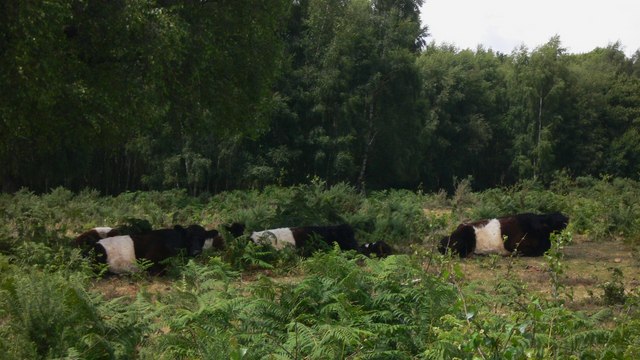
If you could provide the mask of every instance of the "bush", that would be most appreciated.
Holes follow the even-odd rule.
[[[612,274],[612,279],[606,282],[601,286],[604,292],[603,297],[605,304],[609,305],[624,304],[626,300],[625,287],[623,281],[623,275],[622,271],[618,268],[611,268]]]
[[[358,212],[350,217],[350,221],[358,232],[361,243],[378,241],[382,240],[394,245],[408,245],[414,243],[422,243],[430,223],[425,217],[423,209],[423,199],[414,193],[406,190],[374,191],[363,203]]]
[[[120,306],[116,308],[105,306],[97,295],[90,294],[83,289],[86,285],[84,278],[75,276],[66,277],[59,273],[45,273],[37,271],[23,272],[16,268],[9,273],[3,273],[0,283],[0,306],[1,310],[0,333],[9,337],[2,336],[0,342],[0,350],[8,359],[77,357],[97,359],[106,358],[126,358],[131,357],[139,340],[140,333],[136,328],[144,327],[138,316],[133,316],[136,309]],[[127,319],[124,321],[105,321],[105,316],[114,319]]]

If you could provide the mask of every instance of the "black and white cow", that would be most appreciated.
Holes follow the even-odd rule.
[[[120,235],[119,230],[111,227],[96,227],[82,233],[74,239],[74,243],[76,247],[85,248],[92,248],[96,243],[102,239],[106,238]]]
[[[181,251],[185,251],[187,256],[195,256],[201,253],[203,249],[214,246],[214,239],[219,236],[216,230],[207,231],[200,225],[191,225],[185,228],[177,224],[173,229],[160,229],[138,234],[116,236],[99,240],[95,245],[96,260],[100,263],[107,264],[108,270],[114,274],[132,273],[138,271],[137,260],[145,259],[153,263],[149,271],[156,274],[164,272],[164,266],[158,262],[176,255]]]
[[[293,246],[297,248],[304,248],[313,236],[329,245],[337,243],[342,250],[357,250],[358,246],[354,234],[352,227],[346,224],[333,226],[310,226],[281,228],[252,232],[250,236],[251,240],[257,243],[270,243],[274,248],[279,250],[287,246]]]
[[[344,224],[336,226],[313,226],[286,228],[282,228],[260,231],[251,233],[250,238],[256,243],[260,243],[267,242],[275,248],[280,249],[289,245],[298,248],[304,247],[307,241],[311,236],[316,235],[327,244],[338,243],[342,250],[354,250],[356,242],[353,229],[348,225]],[[357,248],[359,252],[367,256],[374,254],[378,257],[385,257],[394,253],[390,245],[383,241],[363,244]],[[227,232],[236,238],[244,234],[245,225],[240,223],[231,223],[233,224],[223,226]]]
[[[221,233],[216,230],[216,235],[213,239],[208,239],[205,244],[204,249],[224,250],[226,246],[225,241],[224,232],[225,232],[234,239],[239,237],[243,235],[245,228],[244,224],[238,223],[234,223],[230,224],[226,224],[220,225],[224,231]]]
[[[393,250],[390,245],[383,241],[378,241],[371,243],[366,243],[360,246],[359,252],[367,256],[374,254],[379,258],[385,257],[393,254]]]
[[[152,230],[151,224],[146,220],[132,218],[125,220],[125,223],[114,228],[105,226],[103,227],[96,227],[84,232],[75,238],[74,241],[75,246],[87,251],[93,248],[98,241],[105,238],[123,235],[128,235],[146,232]]]
[[[569,221],[568,217],[560,213],[540,214],[524,213],[511,216],[482,220],[470,223],[461,223],[451,235],[443,238],[438,247],[440,252],[444,254],[448,250],[464,257],[472,253],[477,254],[499,254],[505,256],[513,253],[524,256],[541,256],[551,247],[550,234],[565,229]]]

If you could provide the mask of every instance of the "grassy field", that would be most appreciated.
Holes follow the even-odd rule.
[[[349,186],[318,183],[291,188],[269,188],[193,198],[180,191],[129,193],[107,198],[91,191],[75,194],[60,188],[42,196],[23,191],[13,195],[0,195],[3,220],[0,227],[0,350],[7,359],[41,358],[290,359],[418,359],[637,358],[640,353],[639,281],[640,183],[622,179],[559,179],[547,188],[530,182],[510,188],[475,192],[463,181],[453,195],[393,190],[361,195]],[[146,219],[155,227],[195,223],[211,228],[230,221],[242,221],[253,229],[302,224],[327,224],[345,221],[354,226],[359,243],[384,239],[398,249],[398,254],[385,259],[368,259],[335,249],[304,259],[292,251],[275,252],[255,246],[245,239],[229,240],[226,251],[208,252],[194,259],[176,258],[170,261],[168,275],[159,278],[141,273],[129,276],[103,276],[69,244],[75,235],[91,226],[120,224],[130,218]],[[553,240],[554,247],[542,258],[479,256],[463,259],[441,255],[433,251],[436,241],[462,221],[514,213],[562,211],[572,219],[568,229]]]

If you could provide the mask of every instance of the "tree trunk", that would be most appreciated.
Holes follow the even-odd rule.
[[[541,152],[540,145],[541,141],[542,115],[543,101],[543,97],[539,95],[538,123],[538,129],[536,149],[536,157],[534,160],[534,179],[536,179],[538,174],[538,168],[540,167],[541,157]]]
[[[377,130],[374,130],[374,108],[373,101],[370,102],[368,114],[369,121],[368,123],[369,127],[368,132],[368,140],[365,144],[365,147],[360,172],[357,181],[357,185],[362,193],[366,192],[365,191],[365,183],[364,178],[369,155],[374,141],[377,134]]]

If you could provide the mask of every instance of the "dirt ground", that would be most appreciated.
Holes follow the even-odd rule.
[[[622,272],[626,292],[636,289],[640,286],[640,260],[638,252],[634,252],[629,246],[620,241],[593,242],[582,236],[574,236],[573,243],[564,248],[564,272],[561,276],[561,282],[565,287],[563,291],[572,295],[566,305],[576,310],[593,310],[602,307],[603,284],[612,279],[612,268],[619,268]],[[544,257],[519,257],[473,256],[465,259],[457,259],[464,275],[463,282],[478,291],[487,291],[490,295],[497,283],[506,277],[520,280],[526,285],[527,291],[535,292],[542,297],[551,297],[552,287],[547,262]],[[124,296],[133,298],[139,291],[143,290],[151,295],[164,293],[177,285],[170,279],[159,277],[124,277],[112,276],[94,282],[94,289],[101,293],[108,299]],[[260,274],[273,277],[276,281],[294,282],[302,276],[280,276],[266,270],[259,272]],[[243,273],[238,282],[253,282],[258,274],[258,273]]]
[[[637,252],[633,252],[631,247],[620,241],[593,242],[581,236],[574,236],[573,243],[563,249],[564,259],[562,263],[564,272],[560,278],[565,293],[572,295],[567,304],[570,308],[586,310],[602,306],[603,284],[612,280],[613,268],[622,270],[624,287],[627,292],[636,289],[640,286],[640,260]],[[552,288],[548,263],[544,257],[523,257],[511,258],[476,256],[471,258],[459,260],[463,270],[465,282],[489,291],[502,279],[509,276],[513,279],[520,279],[526,286],[528,291],[536,292],[541,296],[551,296]]]

